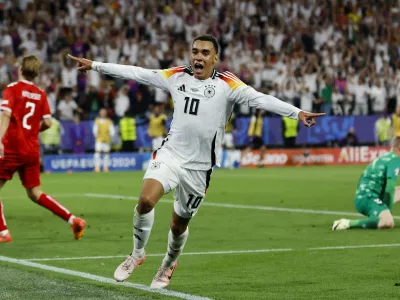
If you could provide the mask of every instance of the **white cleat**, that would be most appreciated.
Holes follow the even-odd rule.
[[[125,260],[125,261],[120,264],[117,268],[114,273],[114,277],[116,281],[120,282],[124,281],[129,278],[135,268],[142,264],[145,260],[146,259],[146,255],[145,255],[140,259],[135,258],[131,253]]]
[[[333,231],[340,230],[345,230],[350,228],[350,220],[346,219],[339,219],[341,220],[334,221],[332,228]]]
[[[161,267],[159,268],[157,273],[152,282],[150,287],[154,289],[162,289],[167,288],[170,283],[173,273],[175,270],[177,266],[177,261],[175,261],[171,267],[167,269]]]

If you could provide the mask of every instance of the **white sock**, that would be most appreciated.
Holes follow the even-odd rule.
[[[94,154],[94,158],[95,168],[99,169],[100,167],[100,153],[95,152],[97,153]]]
[[[144,249],[148,241],[154,221],[154,208],[149,213],[145,214],[139,214],[135,206],[134,217],[134,221],[133,219],[134,224],[133,233],[134,231],[133,237],[134,241],[133,256],[139,259],[144,256]]]
[[[68,224],[72,225],[74,220],[76,217],[73,215],[72,214],[68,221]]]
[[[182,252],[186,242],[189,235],[189,228],[187,228],[187,230],[181,235],[177,237],[173,235],[172,231],[170,229],[168,236],[168,246],[166,255],[163,260],[162,265],[163,268],[170,268],[177,259]]]
[[[7,229],[0,232],[0,236],[5,236],[10,232],[7,230]]]
[[[110,160],[109,157],[110,157],[109,153],[105,153],[104,156],[103,167],[104,169],[108,169],[110,164]]]

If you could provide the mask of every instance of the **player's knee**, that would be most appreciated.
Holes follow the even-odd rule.
[[[41,192],[40,192],[34,189],[27,189],[27,194],[30,200],[32,200],[34,202],[38,202],[41,194],[43,193]]]
[[[180,223],[173,220],[170,225],[170,228],[174,236],[179,236],[183,234],[186,230],[187,228],[187,224],[180,224]]]
[[[154,207],[154,203],[153,198],[146,194],[142,194],[139,198],[139,201],[137,206],[137,210],[139,214],[145,214],[150,212]]]
[[[381,219],[378,224],[378,228],[381,229],[389,229],[394,228],[394,222],[393,218],[389,218],[387,219]]]

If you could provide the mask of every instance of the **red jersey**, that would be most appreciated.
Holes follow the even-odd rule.
[[[39,134],[42,118],[51,118],[50,110],[45,92],[31,82],[25,80],[21,80],[7,86],[3,94],[3,100],[0,104],[0,110],[10,111],[11,115],[10,123],[3,140],[5,151],[5,157],[8,154],[23,156],[39,156]]]

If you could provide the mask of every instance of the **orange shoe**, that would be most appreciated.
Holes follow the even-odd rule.
[[[81,239],[83,237],[85,230],[86,223],[84,219],[78,218],[75,217],[71,226],[72,229],[74,234],[74,238],[77,240]]]
[[[97,168],[97,166],[94,170],[94,172],[99,173],[100,172],[100,168]]]
[[[11,233],[7,233],[7,234],[3,236],[4,235],[0,235],[0,243],[7,243],[12,242],[12,238],[10,234]]]
[[[103,171],[103,172],[107,173],[110,172],[108,168],[104,168]]]

